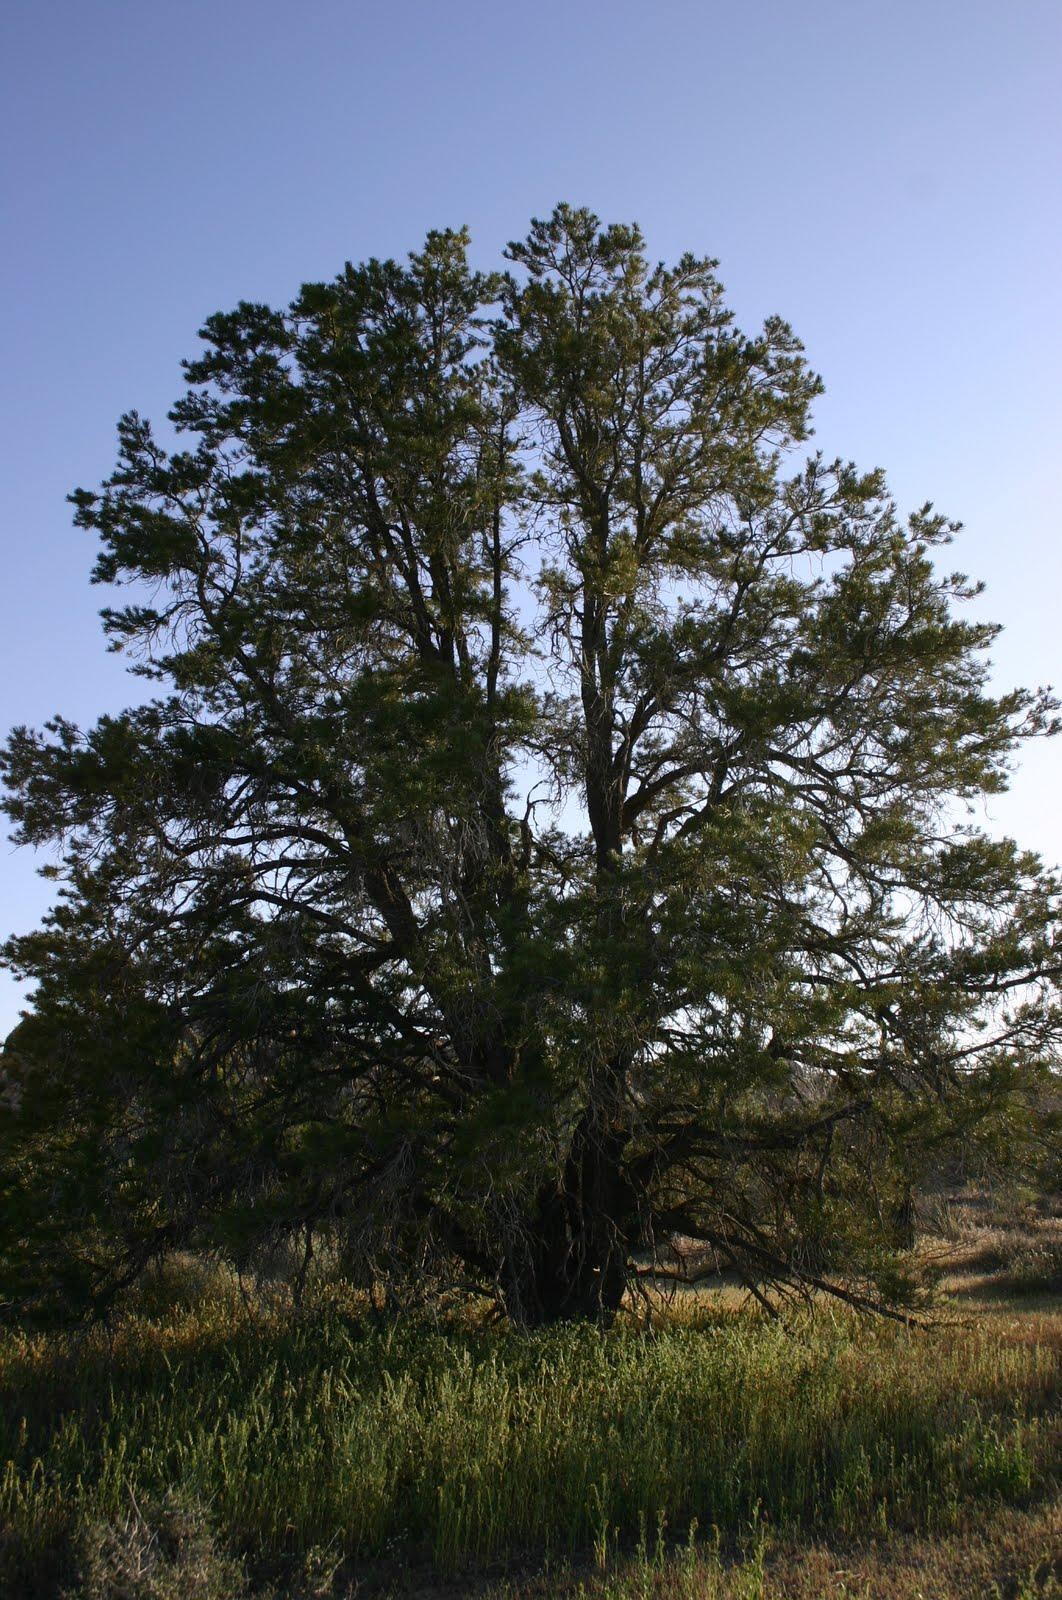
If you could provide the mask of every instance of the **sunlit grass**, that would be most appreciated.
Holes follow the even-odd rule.
[[[1057,1456],[1058,1342],[1049,1336],[1013,1338],[1005,1326],[951,1328],[930,1334],[824,1314],[792,1335],[752,1314],[701,1311],[647,1336],[628,1326],[603,1337],[589,1328],[534,1333],[410,1324],[379,1330],[326,1309],[294,1319],[256,1312],[222,1289],[160,1316],[135,1315],[78,1346],[12,1332],[0,1346],[0,1592],[49,1594],[74,1571],[80,1530],[173,1498],[204,1510],[223,1545],[262,1562],[325,1547],[338,1558],[426,1560],[443,1573],[525,1553],[595,1551],[602,1562],[660,1527],[681,1541],[691,1526],[729,1536],[758,1525],[883,1533],[898,1527],[946,1531],[970,1505],[1025,1505],[1048,1491]]]

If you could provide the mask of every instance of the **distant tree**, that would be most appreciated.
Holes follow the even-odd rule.
[[[99,534],[98,582],[133,585],[128,604],[103,611],[111,642],[160,688],[150,703],[81,732],[65,720],[11,734],[2,763],[18,841],[62,847],[62,897],[40,931],[8,942],[7,962],[36,985],[33,1009],[7,1052],[0,1157],[8,1298],[98,1309],[152,1257],[174,1245],[226,1249],[239,1262],[275,1235],[330,1232],[366,1273],[412,1265],[492,1288],[519,1322],[611,1317],[641,1264],[697,1246],[751,1286],[824,1287],[884,1305],[921,1164],[961,1145],[1016,1150],[1060,1039],[1057,885],[1034,858],[963,823],[964,805],[1001,788],[1017,742],[1055,727],[1047,693],[988,693],[986,652],[997,630],[957,613],[978,587],[933,563],[956,527],[927,506],[901,522],[879,473],[795,457],[820,385],[784,321],[738,333],[709,260],[651,266],[639,231],[563,206],[508,250],[506,275],[472,272],[464,232],[433,233],[407,266],[374,260],[304,289],[287,313],[250,303],[210,319],[171,420],[190,446],[167,448],[135,412],[119,423],[120,463],[100,493],[74,493],[77,524]]]

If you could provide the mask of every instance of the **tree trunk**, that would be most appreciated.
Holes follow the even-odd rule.
[[[612,1322],[626,1289],[633,1197],[621,1166],[626,1130],[602,1125],[591,1107],[578,1123],[560,1182],[541,1188],[520,1236],[512,1242],[503,1264],[502,1289],[511,1320],[525,1327],[566,1321],[591,1320],[607,1326]]]
[[[904,1186],[892,1210],[892,1221],[897,1244],[901,1249],[910,1250],[914,1248],[916,1241],[916,1213],[913,1186],[908,1182]]]

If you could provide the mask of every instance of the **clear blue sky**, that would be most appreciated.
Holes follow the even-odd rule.
[[[61,711],[83,722],[137,694],[99,637],[89,537],[71,530],[65,493],[110,471],[117,415],[131,406],[159,419],[179,391],[179,365],[205,315],[245,297],[285,303],[304,279],[331,276],[347,260],[415,249],[428,227],[469,223],[481,263],[497,264],[500,247],[561,198],[643,226],[653,255],[713,253],[743,324],[776,310],[792,322],[828,387],[817,413],[820,447],[886,469],[904,507],[930,499],[966,524],[952,563],[988,580],[983,609],[1007,626],[996,653],[998,683],[1062,681],[1060,512],[1062,327],[1062,9],[1057,0],[655,0],[540,0],[531,6],[473,0],[165,0],[7,0],[0,32],[3,306],[0,639],[0,730]],[[993,803],[988,819],[1057,862],[1062,856],[1062,741],[1029,752],[1009,796]],[[0,932],[32,926],[49,900],[28,853],[0,846]],[[0,1036],[16,1019],[20,995],[0,973]]]

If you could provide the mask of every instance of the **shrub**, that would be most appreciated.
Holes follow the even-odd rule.
[[[80,1549],[81,1582],[76,1595],[82,1600],[235,1600],[247,1589],[242,1565],[221,1550],[201,1508],[168,1493],[160,1503],[148,1503],[143,1509],[133,1500],[127,1514],[114,1520],[91,1522],[84,1530]]]

